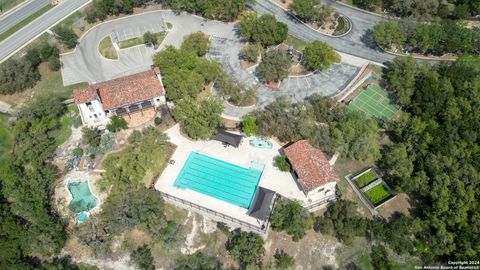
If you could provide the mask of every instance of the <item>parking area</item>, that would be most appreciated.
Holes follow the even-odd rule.
[[[134,38],[143,36],[145,32],[149,32],[156,33],[166,31],[166,27],[162,17],[161,16],[157,22],[148,22],[144,24],[131,26],[131,27],[113,29],[110,35],[113,42],[118,42]]]

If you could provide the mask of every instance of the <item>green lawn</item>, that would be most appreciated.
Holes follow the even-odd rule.
[[[290,35],[288,35],[286,41],[285,39],[284,43],[290,46],[291,46],[295,47],[293,48],[301,52],[302,51],[303,51],[308,43],[302,40],[296,38]]]
[[[0,114],[0,168],[6,158],[9,154],[11,150],[13,137],[12,136],[11,130],[7,125],[8,120],[9,116],[5,114]]]
[[[59,129],[55,131],[54,135],[55,139],[55,146],[57,147],[61,145],[68,140],[69,137],[71,136],[72,130],[71,131],[72,123],[73,119],[78,112],[76,105],[72,104],[67,107],[67,110],[62,118]]]
[[[53,72],[48,69],[48,63],[43,63],[39,66],[39,70],[41,75],[41,79],[34,88],[37,91],[41,92],[54,93],[59,95],[63,99],[68,99],[73,98],[73,92],[72,94],[73,89],[87,86],[87,83],[81,83],[68,86],[63,86],[62,76],[60,71]]]
[[[134,38],[118,42],[118,45],[120,49],[123,49],[144,44],[144,42],[143,37],[137,37],[135,38]],[[166,32],[157,32],[159,33],[154,33],[158,40],[158,44],[161,44],[166,35]]]
[[[107,36],[103,39],[102,39],[99,45],[99,51],[101,55],[108,59],[110,59],[114,60],[118,59],[118,55],[114,47],[110,36]]]
[[[363,188],[376,179],[377,179],[377,175],[371,171],[368,172],[363,174],[359,177],[360,178],[355,179],[355,183],[359,188]]]
[[[379,184],[364,192],[365,196],[371,201],[374,206],[376,206],[391,196],[390,192],[385,188],[383,184]]]
[[[16,32],[42,15],[55,6],[51,5],[53,4],[49,4],[35,13],[26,18],[22,21],[16,25],[4,32],[5,33],[0,34],[0,42],[7,38]]]
[[[81,19],[82,15],[80,11],[77,11],[75,12],[60,22],[58,25],[68,27],[72,27],[74,23],[80,19]]]

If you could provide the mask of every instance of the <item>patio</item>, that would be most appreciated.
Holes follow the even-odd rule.
[[[176,202],[181,202],[181,207],[188,207],[194,210],[205,210],[203,211],[197,211],[205,215],[216,213],[220,214],[211,216],[218,221],[229,222],[220,216],[224,215],[241,222],[230,222],[233,226],[238,227],[240,223],[245,223],[245,229],[252,229],[249,225],[260,230],[265,223],[249,215],[248,210],[194,191],[175,187],[174,183],[189,155],[193,151],[244,167],[248,167],[252,161],[266,165],[258,186],[274,191],[279,194],[291,199],[296,199],[304,203],[308,203],[302,191],[298,188],[296,183],[290,173],[282,172],[273,166],[273,160],[275,156],[279,155],[280,145],[272,141],[273,149],[262,149],[254,148],[249,145],[249,138],[244,138],[238,148],[231,147],[225,147],[220,141],[193,141],[183,136],[180,132],[179,124],[165,131],[173,144],[177,145],[177,148],[171,159],[175,161],[173,164],[169,164],[158,179],[155,185],[155,189],[163,193],[166,199],[177,198]],[[195,204],[194,206],[184,203],[189,202]],[[206,208],[211,211],[205,211]]]

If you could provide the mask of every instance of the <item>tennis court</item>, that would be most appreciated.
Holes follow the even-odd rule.
[[[356,97],[348,106],[349,108],[365,112],[368,116],[377,118],[378,119],[387,120],[391,118],[400,108],[395,104],[392,101],[388,96],[388,93],[384,90],[377,84],[371,84]]]

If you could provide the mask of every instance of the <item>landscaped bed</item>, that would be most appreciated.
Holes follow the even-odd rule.
[[[144,44],[145,43],[143,37],[137,37],[131,39],[125,40],[118,42],[119,48],[122,49],[123,49]],[[161,44],[166,35],[166,32],[159,32],[154,34],[157,38],[157,44],[155,48],[155,50],[157,46]]]
[[[377,185],[364,192],[365,195],[370,201],[375,207],[391,197],[392,195],[386,187],[381,183]]]
[[[369,171],[361,175],[356,179],[355,180],[355,184],[360,188],[362,188],[366,186],[378,178],[378,177],[373,171]]]
[[[106,36],[100,43],[99,46],[99,50],[101,55],[108,59],[110,59],[114,60],[118,59],[118,55],[114,47],[111,39],[110,36]]]

